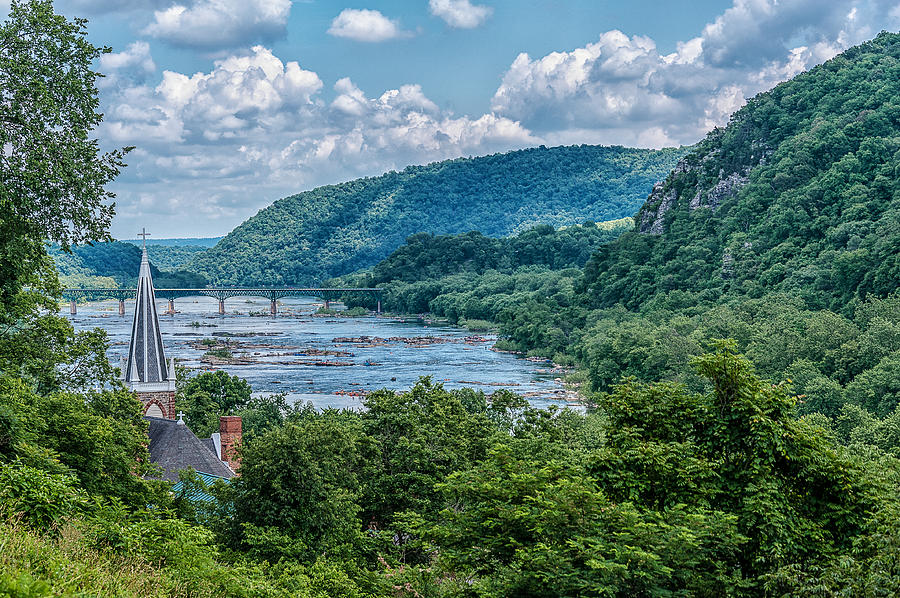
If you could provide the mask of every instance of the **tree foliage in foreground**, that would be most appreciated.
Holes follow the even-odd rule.
[[[407,393],[381,392],[371,396],[369,412],[308,411],[260,436],[245,448],[240,480],[218,495],[224,502],[215,528],[224,544],[255,559],[312,566],[323,558],[340,563],[376,592],[402,587],[425,596],[493,596],[759,595],[771,591],[803,595],[820,582],[829,591],[887,582],[881,569],[850,578],[841,568],[850,558],[858,574],[867,564],[897,558],[895,528],[887,516],[898,508],[895,486],[900,461],[872,445],[859,443],[845,449],[837,443],[837,430],[824,418],[798,419],[790,385],[760,379],[746,358],[736,354],[731,343],[697,357],[692,366],[706,383],[699,393],[675,383],[644,384],[629,380],[599,398],[595,414],[534,410],[505,392],[490,397],[467,390],[449,392],[425,379]],[[812,571],[829,571],[827,581],[814,580]]]
[[[644,385],[628,381],[600,400],[605,443],[594,451],[543,452],[533,439],[508,438],[498,441],[485,461],[468,471],[457,472],[440,486],[448,505],[435,520],[422,526],[454,595],[503,596],[758,595],[787,568],[818,567],[852,553],[854,543],[871,530],[872,512],[893,492],[872,482],[862,464],[840,450],[823,429],[794,417],[794,402],[786,385],[759,380],[746,360],[722,346],[696,360],[696,367],[709,384],[709,391],[697,394],[675,384]]]
[[[70,21],[54,12],[50,0],[13,1],[7,19],[0,26],[0,148],[0,267],[0,323],[6,325],[29,315],[37,305],[49,306],[57,278],[45,250],[45,241],[57,242],[67,249],[71,244],[108,238],[108,227],[113,213],[112,194],[105,187],[119,174],[127,148],[102,154],[92,134],[101,120],[93,61],[110,49],[94,47],[86,39],[85,20]]]

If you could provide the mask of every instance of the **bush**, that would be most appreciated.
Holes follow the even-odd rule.
[[[19,519],[26,524],[36,530],[57,529],[61,523],[79,511],[83,505],[85,499],[75,487],[76,481],[75,476],[64,474],[51,474],[43,470],[17,463],[0,465],[0,514]]]
[[[498,326],[486,320],[474,319],[464,319],[459,321],[459,325],[473,332],[490,332],[495,330]]]

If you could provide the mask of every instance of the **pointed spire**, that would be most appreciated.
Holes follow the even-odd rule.
[[[168,381],[170,376],[169,365],[166,360],[160,331],[155,299],[155,294],[146,247],[143,247],[137,290],[134,317],[125,378],[125,383],[156,383]]]

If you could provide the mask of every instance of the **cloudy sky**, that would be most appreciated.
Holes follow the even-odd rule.
[[[355,0],[351,3],[330,0],[56,0],[59,12],[88,18],[91,41],[114,48],[101,62],[104,121],[98,135],[106,146],[135,145],[128,167],[116,184],[118,211],[112,233],[130,239],[144,225],[157,237],[222,235],[279,197],[318,186],[446,158],[484,154],[537,145],[594,143],[654,147],[694,143],[752,96],[884,30],[900,30],[900,0]]]

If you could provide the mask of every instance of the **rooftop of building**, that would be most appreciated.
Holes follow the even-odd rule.
[[[161,467],[163,471],[159,478],[174,482],[179,482],[178,470],[191,469],[199,473],[227,479],[234,477],[234,471],[216,455],[215,448],[197,437],[183,422],[155,417],[144,417],[149,423],[148,435],[150,440],[149,447],[151,461]]]

